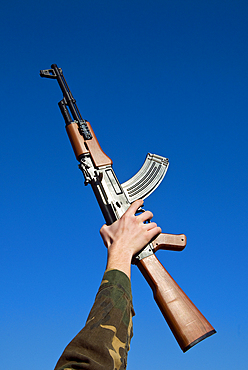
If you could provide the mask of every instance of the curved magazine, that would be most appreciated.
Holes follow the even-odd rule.
[[[144,199],[147,197],[156,189],[163,179],[167,171],[169,164],[169,162],[167,158],[154,154],[148,153],[144,163],[140,170],[130,179],[122,184],[122,187],[128,199],[131,203],[138,199]]]

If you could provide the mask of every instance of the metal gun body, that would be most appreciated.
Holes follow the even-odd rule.
[[[143,199],[152,193],[162,180],[168,168],[168,161],[166,158],[148,153],[143,166],[137,174],[127,182],[121,185],[111,165],[103,166],[96,168],[89,154],[86,154],[81,157],[79,166],[84,176],[86,185],[89,184],[91,185],[107,225],[110,225],[122,216],[130,206],[132,202],[138,199]],[[135,257],[134,262],[154,253],[154,245],[150,243]]]

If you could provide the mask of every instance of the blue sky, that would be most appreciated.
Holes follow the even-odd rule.
[[[136,267],[132,271],[132,283],[135,311],[134,334],[129,355],[128,369],[180,369],[185,370],[226,369],[245,369],[248,325],[247,308],[247,189],[247,159],[248,27],[248,5],[246,1],[195,0],[187,1],[108,0],[20,2],[10,0],[1,5],[0,21],[1,55],[1,144],[1,267],[0,271],[1,367],[8,369],[52,369],[65,346],[83,326],[96,294],[106,264],[106,251],[98,232],[104,221],[90,187],[85,187],[67,136],[57,103],[62,97],[56,81],[41,79],[38,72],[54,63],[62,68],[83,117],[90,121],[104,151],[112,158],[117,176],[122,183],[135,174],[144,162],[147,151],[169,157],[170,167],[161,185],[145,202],[145,207],[154,213],[154,219],[167,233],[186,233],[188,240],[187,248],[181,253],[158,251],[157,257],[218,332],[183,355],[154,301],[149,287]]]

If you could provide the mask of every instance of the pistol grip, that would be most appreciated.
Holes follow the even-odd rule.
[[[183,234],[177,234],[179,235],[162,233],[156,238],[152,242],[154,248],[154,252],[161,249],[166,250],[178,251],[182,251],[185,247],[187,242],[187,237]]]

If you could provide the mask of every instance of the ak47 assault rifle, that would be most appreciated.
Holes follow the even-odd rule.
[[[95,135],[90,123],[82,118],[74,99],[63,75],[62,69],[53,64],[50,69],[40,71],[40,76],[57,80],[63,94],[63,98],[58,104],[66,124],[66,130],[76,157],[79,162],[79,167],[84,176],[86,185],[90,183],[107,224],[111,224],[121,217],[129,207],[132,202],[138,199],[144,199],[150,195],[163,180],[169,165],[168,159],[157,155],[148,153],[143,165],[136,175],[121,185],[112,168],[112,161],[102,150]],[[154,297],[163,315],[183,352],[185,352],[199,342],[217,332],[196,307],[164,268],[155,255],[156,251],[160,249],[179,251],[183,250],[186,245],[186,236],[161,233],[156,239],[151,242],[134,258],[134,262],[145,278],[153,291]]]

